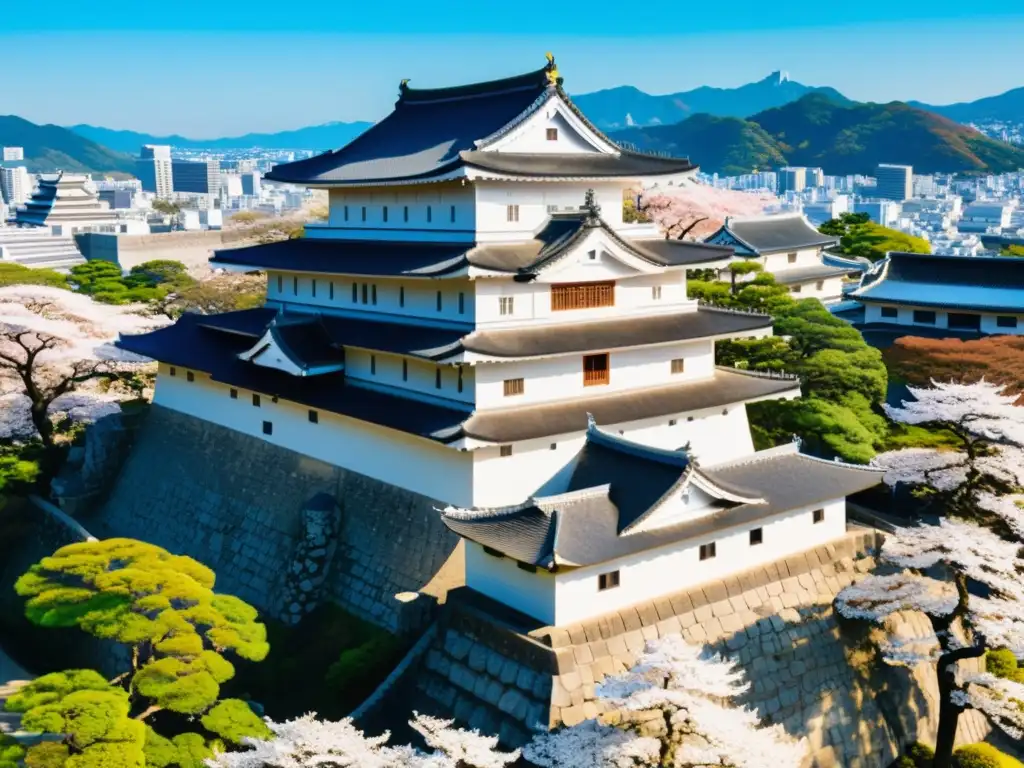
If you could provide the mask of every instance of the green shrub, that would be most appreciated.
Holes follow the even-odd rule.
[[[0,768],[17,768],[19,761],[24,757],[25,751],[23,747],[11,737],[0,732]]]
[[[1024,764],[987,743],[979,743],[961,747],[954,752],[953,761],[955,768],[1024,768]]]
[[[911,745],[907,750],[906,755],[911,761],[912,768],[931,768],[934,757],[934,750],[930,747],[924,744],[918,742]]]
[[[1020,682],[1024,682],[1024,669],[1021,669],[1015,655],[1008,649],[988,650],[985,658],[987,671],[995,676]]]

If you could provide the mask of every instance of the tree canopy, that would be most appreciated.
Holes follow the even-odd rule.
[[[755,442],[760,448],[789,441],[797,434],[807,449],[816,454],[861,463],[869,461],[884,444],[889,427],[878,409],[887,390],[887,373],[879,350],[869,346],[856,329],[830,313],[817,299],[794,300],[786,287],[778,284],[770,273],[760,273],[733,291],[729,283],[689,280],[690,296],[727,307],[768,312],[774,317],[774,335],[766,338],[719,342],[715,345],[717,363],[744,369],[793,373],[801,378],[803,398],[796,400],[770,400],[748,406]]]
[[[1000,253],[1001,256],[1016,257],[1024,257],[1024,245],[1011,244],[1004,247]]]
[[[121,304],[157,301],[172,293],[190,288],[198,282],[189,276],[185,267],[181,262],[169,260],[153,260],[134,267],[125,275],[119,266],[111,262],[95,260],[72,268],[70,278],[77,292],[83,293],[102,303]]]
[[[94,636],[124,644],[131,649],[131,669],[109,682],[93,670],[68,670],[38,677],[7,700],[6,709],[22,713],[25,728],[65,736],[61,746],[69,765],[88,768],[201,765],[218,748],[255,736],[269,736],[269,729],[244,701],[220,698],[220,686],[235,675],[232,658],[259,662],[269,653],[265,629],[255,609],[237,597],[214,592],[215,576],[211,570],[191,558],[172,554],[154,545],[125,538],[71,543],[35,564],[16,582],[15,589],[26,601],[26,616],[37,625],[48,627],[77,627]],[[173,739],[162,736],[146,720],[159,711],[202,725],[204,733],[173,733]],[[53,745],[30,748],[29,760],[36,750],[54,750]]]
[[[926,240],[871,222],[867,213],[842,213],[839,218],[826,221],[819,229],[822,233],[840,237],[839,249],[842,253],[850,256],[867,258],[874,262],[884,258],[888,251],[897,251],[926,254],[931,253],[931,246]]]

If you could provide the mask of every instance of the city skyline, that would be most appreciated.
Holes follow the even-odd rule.
[[[713,9],[686,9],[685,17],[666,3],[649,2],[640,18],[546,7],[542,14],[505,19],[462,2],[452,2],[425,13],[414,4],[398,2],[384,20],[371,15],[345,17],[332,6],[313,3],[299,18],[259,13],[260,6],[204,8],[188,1],[167,18],[143,9],[89,16],[71,6],[43,22],[17,9],[6,17],[0,43],[14,60],[32,62],[7,83],[1,111],[41,123],[97,125],[110,128],[202,138],[285,130],[335,121],[380,120],[391,108],[399,80],[408,77],[423,87],[501,77],[543,64],[543,53],[554,52],[570,92],[577,94],[628,84],[658,95],[702,86],[735,87],[782,69],[806,85],[832,86],[856,101],[916,100],[937,104],[974,100],[1024,85],[1024,50],[1012,43],[1024,36],[1024,14],[1004,0],[991,0],[981,12],[949,3],[912,0],[891,13],[861,8],[820,9],[803,2],[772,11],[769,19],[750,2],[735,3],[727,19]],[[968,56],[937,56],[942,51],[963,50]]]

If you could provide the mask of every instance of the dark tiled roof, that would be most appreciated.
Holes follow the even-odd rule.
[[[270,328],[272,336],[277,345],[296,365],[305,370],[326,366],[336,366],[344,363],[344,351],[336,346],[324,325],[317,317],[306,318],[274,319]]]
[[[771,273],[778,284],[788,285],[849,275],[853,270],[828,266],[820,263],[821,265],[781,270]]]
[[[505,330],[477,330],[463,340],[465,350],[488,356],[513,358],[606,350],[679,341],[770,328],[773,322],[770,316],[727,312],[710,308],[701,308],[695,311],[645,317]]]
[[[393,112],[341,149],[304,160],[275,166],[266,177],[271,180],[304,184],[337,184],[412,181],[437,177],[464,165],[504,173],[538,176],[635,177],[679,173],[697,168],[686,159],[670,159],[626,151],[611,154],[515,154],[492,152],[480,149],[549,98],[558,98],[594,132],[612,147],[617,146],[586,119],[561,88],[561,81],[554,77],[553,64],[543,69],[503,80],[439,89],[412,89],[403,84]]]
[[[823,246],[835,244],[839,238],[821,234],[801,216],[766,216],[761,218],[746,220],[730,220],[723,226],[724,230],[756,253],[767,253],[813,246]]]
[[[187,313],[174,324],[150,333],[120,337],[117,347],[169,364],[206,372],[216,381],[437,440],[448,443],[465,435],[495,444],[585,430],[590,412],[602,423],[620,423],[769,397],[796,389],[797,381],[767,378],[719,370],[711,380],[584,398],[564,403],[474,413],[347,385],[342,372],[299,378],[280,371],[256,366],[238,359],[238,354],[252,349],[254,336],[220,329],[245,327],[251,321],[235,313],[228,321]],[[419,354],[408,350],[412,338],[397,334],[386,338],[361,339],[359,345],[404,354]],[[352,331],[350,324],[340,323],[340,330],[331,326],[332,318],[323,318],[323,326],[332,340]],[[359,332],[384,334],[386,323],[364,323],[377,327],[372,331],[362,327]]]
[[[467,436],[494,443],[503,443],[581,431],[587,427],[587,414],[593,414],[599,424],[613,424],[674,415],[690,411],[722,406],[776,396],[799,389],[799,382],[792,379],[780,379],[756,376],[719,368],[711,379],[623,392],[582,397],[572,401],[507,409],[475,412],[464,424],[462,429]]]
[[[548,86],[546,77],[528,77],[452,89],[410,92],[398,101],[393,112],[341,149],[304,160],[275,166],[266,179],[285,182],[318,184],[410,180],[433,176],[455,168],[462,163],[461,152],[475,148],[476,142],[497,132],[524,112],[543,94]]]
[[[375,319],[298,313],[284,313],[284,317],[297,328],[312,327],[303,324],[316,323],[335,348],[352,347],[432,359],[451,354],[461,349],[460,343],[466,331],[448,328],[436,328]],[[197,322],[201,326],[259,337],[276,315],[274,310],[261,308],[201,317]]]
[[[286,321],[282,327],[296,326],[289,332],[298,335],[308,328],[318,333],[325,332],[335,347],[352,347],[432,359],[443,359],[463,350],[497,358],[516,358],[588,352],[664,343],[771,328],[772,320],[769,316],[732,312],[702,307],[697,310],[656,316],[538,327],[466,332],[460,329],[436,328],[380,319],[287,312],[280,314]],[[199,317],[198,325],[258,338],[278,316],[274,309],[259,308]]]
[[[202,315],[185,314],[173,325],[145,334],[120,337],[116,345],[121,348],[168,364],[209,373],[216,382],[288,400],[308,407],[336,413],[427,438],[446,441],[458,436],[460,425],[467,415],[465,411],[346,385],[343,372],[310,377],[297,377],[273,369],[256,366],[238,359],[236,355],[251,348],[253,341],[251,337],[223,332],[201,325]]]
[[[240,248],[217,250],[211,260],[212,265],[241,266],[263,270],[281,270],[327,274],[438,278],[454,274],[470,266],[513,275],[528,276],[549,266],[568,253],[595,226],[601,227],[607,235],[633,255],[653,265],[664,267],[681,267],[727,260],[733,249],[697,243],[658,239],[628,240],[618,235],[601,220],[589,219],[586,210],[581,212],[552,214],[542,228],[529,240],[512,244],[436,243],[303,238]]]
[[[947,256],[891,252],[883,263],[864,277],[860,288],[849,295],[860,301],[891,303],[917,306],[997,312],[1024,313],[1024,260],[1010,257],[983,257]]]
[[[239,248],[216,250],[210,261],[213,265],[243,266],[263,270],[284,270],[330,274],[389,276],[442,276],[465,267],[468,262],[466,254],[474,245],[463,243],[434,243],[354,240],[335,240],[303,237],[296,239]]]
[[[592,565],[685,540],[713,540],[720,531],[737,526],[746,526],[780,513],[808,507],[870,488],[881,482],[881,471],[813,459],[788,448],[769,450],[717,468],[691,471],[721,485],[738,483],[755,490],[759,498],[756,503],[723,502],[706,515],[666,526],[622,533],[628,526],[624,521],[645,505],[649,508],[681,484],[687,470],[661,471],[650,466],[640,467],[628,457],[610,451],[594,460],[610,477],[601,485],[567,494],[531,500],[522,506],[503,510],[447,511],[444,518],[446,525],[460,535],[520,561],[546,567]],[[663,490],[659,496],[645,486],[648,482]],[[580,458],[592,449],[589,437]]]
[[[553,153],[519,153],[484,151],[467,151],[460,154],[462,159],[468,166],[501,173],[545,177],[620,177],[633,178],[684,173],[693,170],[697,167],[686,158],[670,158],[623,151],[617,155],[598,153],[557,154]]]

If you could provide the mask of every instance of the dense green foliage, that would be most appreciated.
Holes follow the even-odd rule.
[[[887,228],[870,221],[868,214],[842,213],[839,219],[830,219],[819,228],[822,233],[841,237],[839,250],[844,254],[856,257],[863,257],[876,262],[885,257],[888,252],[895,251],[930,254],[931,246],[926,240],[895,230]]]
[[[930,747],[917,741],[908,747],[903,755],[894,762],[891,768],[932,768],[932,762],[934,758],[934,750]]]
[[[1000,255],[1002,256],[1017,257],[1024,257],[1024,245],[1007,245],[1001,250]]]
[[[406,645],[383,629],[354,617],[335,605],[323,604],[295,626],[268,621],[268,636],[272,650],[264,662],[239,668],[239,675],[226,686],[231,696],[260,701],[266,709],[266,714],[276,720],[292,718],[313,711],[328,719],[344,717],[368,696],[392,669],[405,650]],[[295,680],[303,680],[302,686],[295,685]]]
[[[803,398],[795,400],[771,400],[747,406],[756,445],[760,448],[787,442],[797,434],[810,452],[827,457],[837,456],[852,462],[867,463],[885,444],[890,426],[877,407],[886,394],[887,374],[879,351],[869,346],[854,328],[833,315],[815,299],[794,300],[785,286],[778,285],[772,275],[761,273],[734,293],[726,282],[689,281],[690,296],[730,307],[762,310],[774,315],[774,337],[717,343],[716,359],[719,364],[758,371],[784,371],[801,377]]]
[[[115,152],[67,129],[56,125],[38,125],[13,115],[0,116],[0,146],[19,146],[24,148],[25,156],[24,164],[30,172],[52,172],[56,167],[72,173],[114,171],[133,174],[135,170],[135,159],[129,155]]]
[[[175,292],[190,288],[198,282],[189,276],[183,263],[167,260],[157,260],[143,263],[132,268],[128,274],[123,274],[119,266],[111,262],[97,260],[73,267],[70,278],[77,292],[87,294],[97,301],[112,304],[123,304],[158,301]]]
[[[0,263],[0,287],[12,285],[43,285],[61,288],[68,288],[67,276],[50,269],[34,269],[15,263]]]
[[[1008,649],[988,650],[985,658],[986,670],[997,677],[1009,679],[1024,684],[1024,669],[1019,664],[1012,651]]]
[[[987,743],[978,743],[961,747],[954,752],[953,760],[955,768],[1024,768],[1024,764]]]
[[[67,670],[40,676],[8,699],[6,709],[23,713],[23,723],[27,729],[62,735],[67,765],[88,768],[200,765],[215,744],[237,744],[246,736],[269,736],[266,726],[244,701],[220,698],[221,686],[233,677],[236,669],[228,656],[260,662],[269,652],[265,628],[252,607],[236,597],[214,593],[214,572],[189,557],[173,555],[154,545],[126,539],[71,543],[42,560],[16,581],[15,591],[26,599],[26,617],[42,627],[76,627],[98,637],[130,646],[133,667],[110,682],[93,670]],[[41,765],[62,757],[48,746],[30,748],[28,757]],[[169,722],[172,739],[158,733],[146,719],[161,712],[160,725]],[[187,728],[196,728],[199,722],[204,733],[180,733]]]
[[[897,156],[920,173],[953,172],[1011,172],[1024,165],[1024,149],[989,138],[975,130],[935,114],[900,103],[844,103],[825,94],[809,94],[797,100],[745,117],[713,117],[708,114],[696,114],[680,122],[614,132],[615,139],[633,143],[643,150],[668,152],[698,158],[704,172],[726,174],[750,173],[753,169],[789,165],[827,168],[830,174],[873,174],[877,165]]]
[[[0,732],[0,768],[18,768],[19,762],[24,756],[25,752],[24,748],[11,737]]]
[[[151,204],[153,210],[162,213],[169,215],[175,215],[181,212],[181,206],[178,204],[167,200],[159,199],[154,199]]]
[[[616,140],[632,143],[648,151],[666,152],[673,156],[687,156],[698,159],[704,172],[730,175],[739,175],[786,165],[786,160],[779,144],[757,124],[737,117],[716,117],[709,114],[697,114],[679,123],[630,128],[615,133]]]

